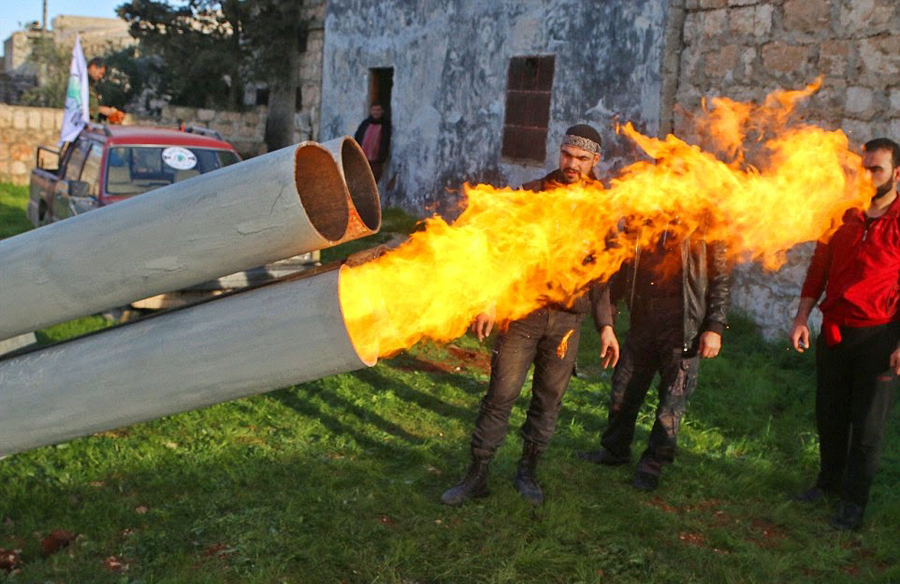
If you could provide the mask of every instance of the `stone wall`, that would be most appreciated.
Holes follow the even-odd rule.
[[[224,140],[233,144],[243,158],[249,158],[266,152],[265,139],[266,107],[258,106],[250,111],[238,112],[176,106],[164,106],[160,118],[136,118],[133,123],[143,125],[152,125],[175,128],[182,122],[186,125],[193,125],[218,131]]]
[[[668,49],[681,56],[676,82],[673,86],[675,107],[669,111],[676,134],[688,134],[687,120],[679,112],[697,111],[704,96],[724,96],[740,100],[760,100],[770,91],[781,88],[799,89],[823,74],[823,88],[808,101],[801,113],[807,121],[830,130],[842,129],[856,148],[870,138],[886,136],[900,141],[900,4],[895,0],[675,0],[673,11],[683,18],[682,42]],[[737,272],[734,306],[750,315],[770,339],[786,333],[794,313],[801,283],[814,245],[808,244],[792,249],[786,266],[775,276],[750,265]]]
[[[61,109],[14,106],[0,104],[0,182],[9,182],[20,185],[28,184],[31,170],[34,166],[37,145],[55,147],[59,139],[63,113]]]

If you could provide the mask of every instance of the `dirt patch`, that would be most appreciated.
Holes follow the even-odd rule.
[[[468,349],[464,349],[454,345],[448,345],[447,350],[453,357],[469,368],[486,374],[490,372],[490,354],[484,352]]]
[[[0,547],[0,570],[9,573],[18,570],[21,566],[21,559],[19,550],[7,550]]]
[[[755,538],[753,540],[756,544],[763,548],[769,549],[778,547],[781,542],[786,538],[786,533],[776,525],[761,519],[755,518],[751,520],[751,528],[754,533]]]
[[[706,539],[702,534],[689,532],[680,532],[678,535],[679,540],[686,544],[698,547],[706,547]]]
[[[53,531],[40,542],[42,552],[46,557],[53,554],[68,546],[78,535],[64,530],[59,529]]]
[[[656,496],[649,500],[645,504],[663,511],[667,513],[676,514],[680,512],[678,508],[667,503],[660,498],[661,497]]]
[[[490,354],[475,350],[462,348],[455,345],[446,345],[447,356],[439,359],[423,355],[415,356],[405,355],[395,359],[395,368],[404,371],[419,371],[430,374],[457,374],[463,371],[474,371],[486,374],[490,373]]]

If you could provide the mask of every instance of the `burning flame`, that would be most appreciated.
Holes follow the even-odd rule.
[[[574,329],[571,329],[564,335],[557,348],[556,352],[559,359],[564,359],[568,350],[568,344],[570,337],[575,333]]]
[[[607,280],[634,252],[636,240],[643,246],[656,242],[666,230],[681,239],[699,230],[707,240],[723,240],[733,261],[754,261],[774,270],[784,263],[785,252],[796,244],[828,236],[848,209],[865,205],[875,191],[843,132],[789,123],[793,105],[818,89],[818,82],[803,90],[774,92],[760,105],[717,98],[694,121],[698,137],[722,158],[671,135],[662,140],[640,135],[630,123],[618,130],[636,143],[651,159],[630,164],[605,190],[600,184],[581,184],[539,193],[480,185],[466,187],[467,207],[452,225],[437,216],[425,220],[425,230],[413,234],[401,247],[371,262],[343,271],[340,282],[340,301],[350,337],[360,355],[368,360],[397,353],[424,338],[445,342],[460,336],[478,313],[495,309],[499,325],[524,316],[548,302],[569,303],[594,279]],[[622,230],[623,219],[634,229]]]

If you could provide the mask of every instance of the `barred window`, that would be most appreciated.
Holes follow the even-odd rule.
[[[555,56],[524,56],[511,58],[509,64],[505,114],[501,155],[506,158],[542,162],[546,159],[546,144],[550,113],[551,94],[555,64]]]

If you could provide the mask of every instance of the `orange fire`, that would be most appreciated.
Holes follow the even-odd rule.
[[[641,135],[629,124],[620,129],[652,159],[630,164],[606,190],[600,186],[572,186],[539,193],[480,185],[466,187],[467,206],[452,226],[436,215],[425,221],[425,227],[397,249],[367,264],[344,270],[340,283],[341,306],[350,337],[360,355],[367,359],[391,355],[425,338],[446,342],[460,336],[478,313],[495,309],[499,325],[524,316],[547,302],[566,303],[581,293],[593,279],[607,280],[633,253],[636,239],[643,245],[655,242],[665,231],[683,237],[700,230],[707,240],[723,240],[735,262],[755,261],[772,270],[783,264],[785,252],[796,244],[821,238],[834,229],[846,209],[865,205],[875,190],[861,169],[861,157],[851,151],[844,133],[790,122],[793,105],[817,89],[816,83],[802,91],[772,93],[761,106],[718,98],[694,120],[696,133],[721,159],[670,134],[663,140]],[[633,229],[622,230],[623,217]]]
[[[556,352],[559,359],[564,359],[568,351],[568,344],[570,337],[575,333],[574,329],[567,332],[563,337],[558,346]]]

